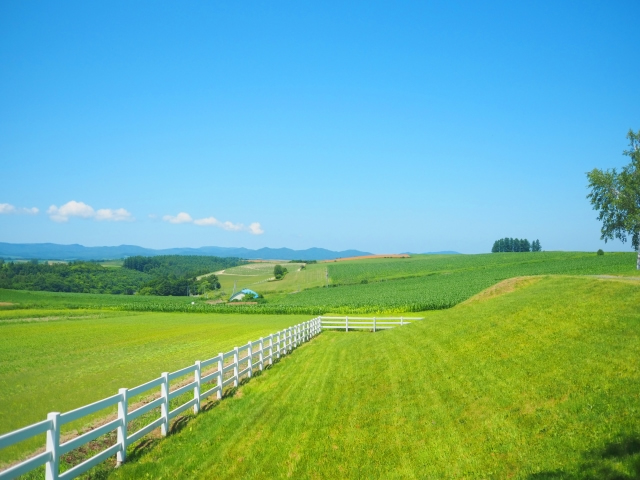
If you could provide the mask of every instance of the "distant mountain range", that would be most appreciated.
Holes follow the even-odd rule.
[[[125,245],[109,247],[86,247],[78,244],[64,245],[49,243],[27,244],[14,244],[0,242],[0,258],[9,259],[73,260],[102,260],[119,259],[139,255],[146,256],[169,255],[203,255],[223,257],[237,257],[250,260],[259,259],[296,260],[330,260],[340,258],[365,255],[371,255],[371,253],[354,250],[334,251],[321,248],[311,248],[304,250],[295,250],[287,248],[263,248],[256,250],[244,248],[215,247],[185,248],[176,248],[156,250],[132,245]]]

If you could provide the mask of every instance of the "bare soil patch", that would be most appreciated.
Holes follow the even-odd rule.
[[[0,307],[3,306],[12,306],[16,304],[9,302],[8,302],[0,302]]]
[[[489,300],[498,296],[513,292],[517,289],[530,285],[539,281],[541,277],[537,276],[522,276],[508,279],[501,282],[488,288],[467,300],[462,304],[481,302]]]
[[[332,260],[323,260],[318,263],[326,263],[343,261],[358,260],[364,259],[383,258],[410,258],[410,254],[380,254],[378,255],[369,255],[349,257],[340,258]]]

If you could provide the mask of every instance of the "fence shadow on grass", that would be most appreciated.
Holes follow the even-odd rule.
[[[584,453],[576,469],[570,472],[561,470],[542,472],[527,476],[528,480],[555,480],[559,479],[576,480],[635,480],[640,479],[640,435],[636,434],[620,435],[615,441],[609,443],[602,448],[592,450]]]
[[[282,358],[274,360],[272,365],[265,365],[263,370],[254,371],[251,378],[245,377],[239,381],[238,387],[231,387],[226,389],[223,394],[221,399],[216,399],[202,404],[201,409],[202,413],[211,411],[220,405],[222,400],[236,396],[240,388],[246,384],[253,378],[257,378],[265,373],[282,360]],[[156,437],[146,437],[134,446],[127,454],[127,461],[130,462],[137,460],[150,450],[156,447],[163,438],[159,435]],[[193,420],[197,418],[193,413],[187,413],[179,416],[172,422],[169,431],[171,435],[175,434],[181,431]],[[95,473],[101,475],[101,470]],[[90,477],[94,479],[99,477]]]

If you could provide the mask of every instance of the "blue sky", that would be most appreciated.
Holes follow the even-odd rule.
[[[586,171],[625,165],[626,131],[640,129],[640,65],[638,61],[640,2],[183,2],[0,2],[0,242],[47,242],[98,245],[135,244],[152,248],[222,246],[357,249],[379,253],[454,250],[466,253],[488,252],[497,237],[539,238],[544,250],[631,250],[630,245],[600,241],[600,226],[586,197]]]

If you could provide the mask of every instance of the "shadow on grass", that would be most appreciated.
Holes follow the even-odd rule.
[[[579,480],[631,480],[640,479],[640,434],[623,436],[599,449],[586,452],[575,470],[569,472],[560,470],[536,473],[529,476],[528,480],[554,480],[558,479]]]

